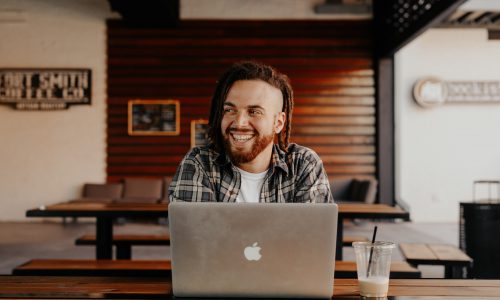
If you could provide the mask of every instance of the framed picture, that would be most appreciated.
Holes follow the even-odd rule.
[[[198,146],[202,146],[207,144],[208,142],[208,136],[207,138],[208,130],[208,120],[204,119],[199,119],[197,120],[192,120],[191,123],[191,148]]]
[[[180,104],[178,100],[130,100],[128,103],[128,135],[180,135]]]

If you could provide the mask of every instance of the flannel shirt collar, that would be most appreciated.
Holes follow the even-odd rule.
[[[271,159],[271,167],[273,171],[277,168],[279,168],[283,170],[287,175],[289,171],[289,169],[286,163],[286,153],[277,146],[279,145],[274,144]],[[219,153],[215,152],[216,156],[215,161],[216,164],[220,166],[225,166],[231,163],[229,156],[224,152],[226,151],[222,151]]]

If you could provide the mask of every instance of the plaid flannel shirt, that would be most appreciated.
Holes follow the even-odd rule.
[[[260,202],[333,202],[328,179],[321,160],[317,154],[312,150],[296,144],[290,144],[287,154],[276,145],[273,146],[271,165],[265,177],[263,186],[260,192]],[[199,201],[235,202],[241,186],[241,175],[231,162],[227,155],[218,153],[209,146],[192,148],[186,155],[179,166],[169,188],[169,201]]]

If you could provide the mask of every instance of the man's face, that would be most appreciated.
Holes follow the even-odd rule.
[[[283,128],[286,116],[282,111],[283,101],[283,97],[280,90],[261,80],[241,80],[234,83],[229,91],[224,104],[221,126],[222,134],[224,138],[225,148],[233,163],[237,165],[253,161],[263,151],[271,147],[274,140],[274,135],[280,132]]]

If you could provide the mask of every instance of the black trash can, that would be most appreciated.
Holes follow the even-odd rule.
[[[490,203],[473,202],[475,203],[460,203],[460,248],[468,254],[473,260],[473,266],[468,277],[472,278],[495,279],[500,279],[500,202]]]

